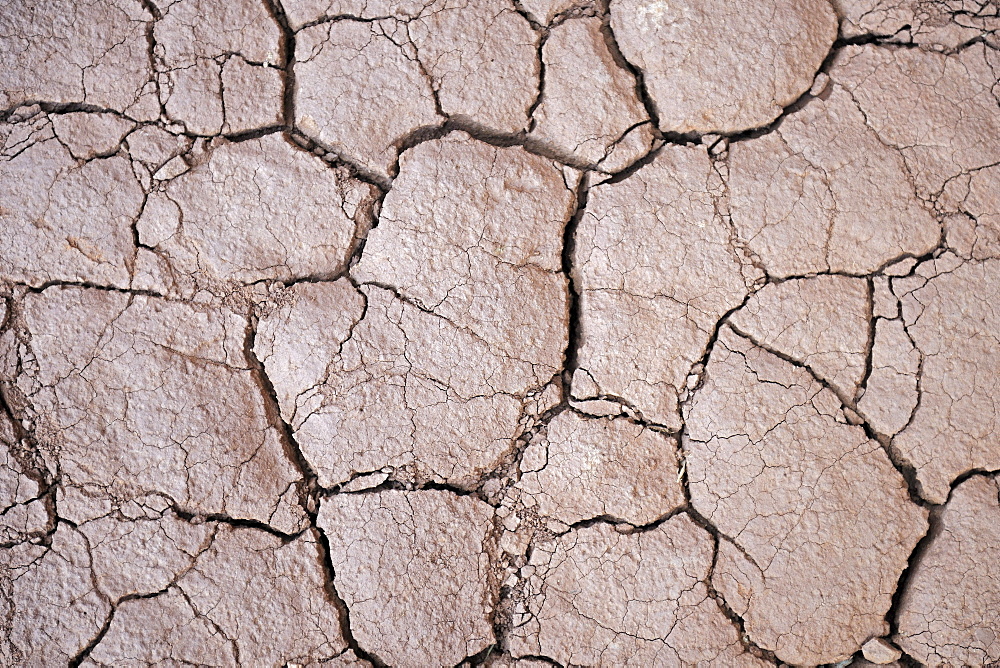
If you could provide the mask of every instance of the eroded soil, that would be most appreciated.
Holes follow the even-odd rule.
[[[595,0],[13,0],[0,6],[0,512],[0,664],[7,666],[541,666],[996,665],[1000,656],[1000,7],[992,0]]]

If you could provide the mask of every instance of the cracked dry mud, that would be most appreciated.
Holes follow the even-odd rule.
[[[0,4],[0,510],[0,666],[741,666],[1000,665],[1000,4],[990,0],[157,0],[14,0]]]

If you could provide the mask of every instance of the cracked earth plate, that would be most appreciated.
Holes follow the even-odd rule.
[[[896,0],[343,0],[25,0],[0,7],[0,525],[0,666],[415,666],[419,667],[992,665],[1000,661],[1000,222],[1000,13],[995,2]]]

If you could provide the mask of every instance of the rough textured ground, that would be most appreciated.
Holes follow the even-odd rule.
[[[986,0],[13,0],[0,3],[0,666],[10,666],[722,666],[1000,666],[1000,4]]]

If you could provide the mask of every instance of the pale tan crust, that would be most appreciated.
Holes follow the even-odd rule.
[[[996,344],[1000,325],[1000,315],[995,306],[1000,286],[1000,262],[993,260],[958,264],[959,259],[945,255],[940,261],[923,265],[918,275],[901,284],[903,321],[922,362],[918,387],[920,399],[908,424],[892,442],[916,469],[924,497],[935,503],[943,503],[947,498],[951,481],[971,469],[1000,469],[1000,416],[996,408],[998,390],[995,371],[1000,365],[1000,349]]]
[[[865,281],[839,276],[819,276],[808,279],[799,279],[768,285],[752,296],[743,308],[733,314],[729,323],[763,347],[788,355],[806,366],[845,397],[854,397],[864,376],[869,332],[869,295]]]
[[[296,125],[299,129],[369,171],[386,176],[394,174],[400,145],[417,131],[441,125],[446,118],[468,121],[499,133],[518,133],[527,129],[530,111],[538,95],[537,36],[528,22],[505,0],[438,0],[427,2],[327,2],[290,2],[291,24],[297,31]]]
[[[289,306],[278,310],[264,322],[254,351],[273,377],[283,415],[324,487],[348,483],[355,475],[382,471],[406,482],[442,481],[471,488],[479,476],[496,467],[524,428],[531,402],[548,378],[539,378],[530,364],[497,356],[478,338],[441,317],[427,313],[395,297],[391,291],[375,287],[357,289],[344,279],[332,284],[302,284],[293,289]]]
[[[849,90],[834,83],[827,92],[787,119],[773,132],[756,140],[735,142],[731,149],[731,172],[730,189],[733,222],[738,232],[772,276],[782,277],[829,271],[858,275],[869,274],[905,254],[919,256],[933,249],[940,238],[940,226],[914,192],[906,160],[867,125],[871,119],[851,96]],[[875,201],[892,201],[892,207],[872,207]]]
[[[78,103],[113,109],[139,120],[155,120],[160,112],[145,32],[152,17],[139,0],[91,0],[87,2],[59,0],[55,2],[30,4],[18,12],[12,4],[0,16],[0,52],[4,52],[6,62],[0,73],[0,109],[11,109],[27,103],[46,101],[69,104]]]
[[[200,666],[537,668],[1000,665],[1000,59],[1000,4],[990,0],[0,0],[0,667]]]
[[[720,0],[701,0],[679,4],[662,0],[619,0],[611,3],[611,22],[624,56],[645,73],[649,91],[658,108],[660,129],[679,133],[696,132],[734,133],[767,125],[811,86],[815,73],[826,56],[837,34],[836,15],[827,0],[806,0],[801,2],[757,1],[737,4]]]
[[[542,516],[553,518],[568,525],[598,517],[606,517],[641,525],[650,523],[683,505],[685,501],[677,473],[676,443],[674,439],[625,419],[587,418],[567,411],[556,417],[531,441],[521,460],[522,477],[515,487],[525,496],[524,502]]]
[[[4,582],[4,596],[0,598],[0,605],[5,623],[5,633],[0,643],[0,656],[7,665],[47,665],[67,663],[99,632],[111,608],[106,599],[99,594],[92,580],[86,541],[79,532],[63,524],[53,533],[49,547],[23,542],[0,553]]]
[[[139,243],[163,263],[163,272],[149,276],[149,288],[188,297],[200,289],[222,294],[237,285],[270,279],[289,280],[293,278],[336,274],[346,264],[358,229],[367,225],[375,192],[373,187],[332,171],[320,160],[298,149],[278,134],[272,134],[236,143],[223,141],[208,148],[190,168],[182,163],[180,174],[157,186],[147,199],[135,227]],[[290,198],[303,201],[301,206],[287,207]]]
[[[977,39],[982,39],[993,45],[997,45],[997,32],[1000,28],[1000,19],[995,2],[977,2],[971,3],[960,0],[830,0],[842,18],[840,30],[842,36],[850,38],[866,35],[878,35],[891,41],[902,43],[915,43],[937,49],[954,49]]]
[[[243,353],[247,322],[242,315],[147,297],[69,287],[53,288],[26,298],[25,306],[26,336],[30,337],[30,356],[21,360],[31,368],[18,382],[30,396],[30,413],[42,447],[59,455],[63,487],[127,500],[152,492],[164,493],[179,507],[192,512],[216,513],[268,523],[290,532],[302,527],[305,518],[294,499],[295,470],[283,451],[278,432],[267,422],[259,390]]]
[[[97,144],[102,149],[116,148],[121,139],[121,128],[108,127],[105,116],[86,115],[55,120],[35,107],[26,109],[0,125],[0,140],[3,146],[0,156],[0,197],[5,233],[0,236],[0,278],[36,286],[51,280],[79,281],[125,288],[129,287],[129,266],[135,254],[130,227],[142,210],[143,191],[126,158],[116,154],[100,160],[78,162],[74,157],[74,148],[80,157],[87,157],[88,145]],[[80,137],[80,141],[63,143],[59,130],[66,137]]]
[[[996,634],[1000,604],[1000,576],[997,556],[1000,549],[1000,488],[995,477],[974,476],[955,487],[941,513],[936,536],[914,566],[914,573],[904,594],[899,612],[897,642],[911,656],[928,665],[985,665],[1000,660],[1000,639]]]
[[[544,97],[533,115],[534,123],[531,136],[548,143],[589,165],[598,165],[604,171],[614,172],[626,167],[648,152],[653,138],[649,118],[636,93],[636,79],[622,63],[616,61],[608,47],[600,19],[595,17],[568,20],[553,29],[543,48],[543,60],[545,67]],[[625,141],[625,135],[631,132],[637,137],[632,142]],[[580,76],[581,71],[589,72],[585,78]]]
[[[573,211],[574,195],[557,164],[516,148],[496,149],[458,133],[438,141],[425,143],[408,153],[394,187],[384,201],[378,228],[369,233],[363,258],[351,274],[360,282],[391,286],[404,298],[475,336],[500,356],[534,365],[539,376],[559,370],[566,343],[565,321],[567,306],[566,279],[561,274],[561,233]]]
[[[243,131],[278,122],[282,103],[280,72],[272,66],[279,64],[279,28],[270,17],[266,5],[252,0],[219,3],[208,0],[156,0],[160,16],[155,23],[152,37],[157,46],[154,53],[158,76],[160,101],[170,119],[181,123],[191,132],[202,135]]]
[[[41,496],[42,488],[39,479],[26,460],[29,456],[16,434],[14,425],[6,415],[0,415],[0,512],[0,541],[7,543],[21,542],[31,537],[41,535],[46,531],[49,519]],[[0,308],[0,317],[5,309]]]
[[[951,178],[996,163],[997,137],[1000,132],[1000,116],[996,112],[997,103],[994,91],[1000,66],[1000,54],[982,44],[973,44],[952,56],[922,49],[866,49],[851,47],[838,52],[830,75],[851,94],[881,142],[902,154],[918,196],[927,199],[941,192]]]
[[[302,132],[329,147],[342,158],[380,175],[392,173],[398,156],[397,144],[420,128],[437,125],[443,120],[436,111],[432,87],[416,61],[412,46],[392,39],[405,28],[392,21],[366,22],[344,21],[306,28],[297,35],[295,122]]]
[[[636,406],[646,420],[675,428],[679,426],[678,397],[692,365],[702,357],[718,318],[747,298],[749,276],[756,270],[735,249],[730,231],[715,207],[722,194],[722,185],[705,150],[669,145],[625,182],[594,186],[577,230],[575,256],[583,335],[579,355],[579,368],[589,372],[601,394],[617,396]]]
[[[550,657],[565,665],[711,665],[756,666],[767,665],[744,652],[734,629],[717,603],[709,594],[706,583],[712,559],[712,542],[707,533],[682,514],[647,532],[623,536],[605,524],[584,528],[536,548],[530,563],[521,570],[529,573],[518,596],[511,647],[514,656],[535,655]]]
[[[884,617],[909,554],[927,529],[926,512],[910,503],[905,484],[882,449],[859,428],[846,423],[839,399],[808,372],[761,349],[724,327],[705,371],[704,385],[686,409],[687,434],[684,445],[693,506],[724,535],[712,581],[734,611],[745,619],[748,636],[786,662],[809,665],[838,662],[853,655],[869,637],[886,634]],[[816,587],[817,573],[837,584],[837,606],[827,604],[823,586]]]
[[[488,615],[497,594],[488,550],[493,509],[473,497],[458,497],[443,491],[389,492],[358,495],[342,495],[322,501],[318,525],[328,534],[336,585],[351,613],[352,632],[374,654],[393,666],[453,665],[495,642]]]

